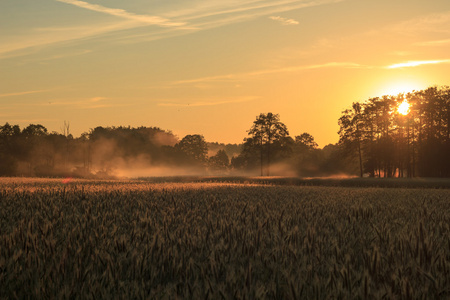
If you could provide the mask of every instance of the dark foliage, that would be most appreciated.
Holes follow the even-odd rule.
[[[363,103],[354,103],[351,109],[345,110],[339,120],[340,130],[340,142],[349,156],[355,157],[359,160],[361,177],[365,173],[373,177],[450,177],[450,87],[431,87],[425,90],[394,96],[387,96],[372,98]],[[398,106],[405,101],[409,102],[409,112],[403,116],[398,110]]]

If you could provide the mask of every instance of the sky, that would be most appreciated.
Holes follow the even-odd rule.
[[[372,97],[424,89],[432,85],[450,85],[450,1],[446,0],[226,0],[170,0],[0,0],[0,124],[42,124],[50,131],[63,132],[64,122],[70,123],[70,131],[75,137],[98,126],[148,126],[170,130],[180,138],[188,134],[202,134],[208,142],[241,143],[258,114],[268,112],[277,113],[293,137],[304,132],[310,133],[321,147],[338,141],[338,117],[356,101],[364,101]]]

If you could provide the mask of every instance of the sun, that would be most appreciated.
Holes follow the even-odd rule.
[[[398,106],[397,110],[398,112],[399,113],[403,115],[407,115],[409,112],[410,105],[406,99]]]

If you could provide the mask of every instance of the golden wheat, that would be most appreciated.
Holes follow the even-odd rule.
[[[450,297],[450,194],[448,190],[274,186],[250,184],[216,183],[151,183],[143,181],[97,181],[75,180],[64,184],[60,180],[0,179],[0,287],[2,299],[43,298],[66,298],[209,299],[426,299]]]

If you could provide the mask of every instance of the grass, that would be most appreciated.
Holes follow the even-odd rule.
[[[235,183],[242,183],[246,184],[251,183],[269,185],[284,185],[307,186],[323,186],[346,187],[372,187],[395,188],[422,188],[445,189],[450,189],[450,178],[359,178],[355,177],[341,178],[337,177],[333,178],[319,178],[279,177],[275,176],[267,177],[224,176],[209,176],[205,177],[195,176],[173,176],[171,177],[150,177],[140,178],[140,180],[154,183],[169,182],[212,182]]]
[[[450,193],[448,189],[400,188],[310,186],[263,184],[257,181],[196,182],[102,181],[73,180],[65,184],[56,179],[26,179],[2,178],[0,182],[0,299],[43,298],[64,298],[87,299],[103,298],[172,299],[178,298],[199,299],[433,299],[450,297]]]

